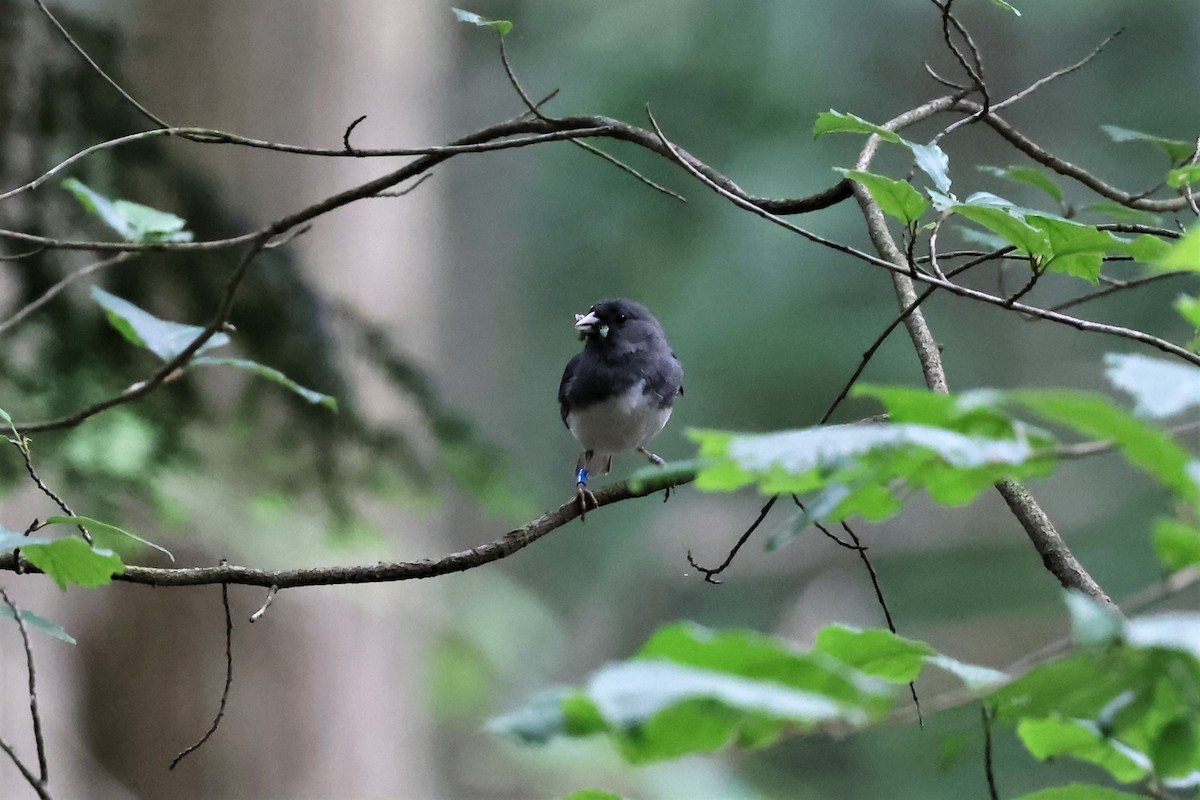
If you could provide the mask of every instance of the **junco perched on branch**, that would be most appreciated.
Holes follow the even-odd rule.
[[[614,454],[635,450],[659,466],[665,461],[645,447],[663,428],[670,417],[676,397],[683,394],[683,369],[668,343],[661,325],[643,305],[627,298],[597,302],[585,315],[576,315],[575,327],[584,339],[584,348],[567,363],[558,393],[563,422],[584,448],[577,463],[577,494],[582,518],[589,506],[596,509],[597,501],[587,486],[590,473],[608,473]]]

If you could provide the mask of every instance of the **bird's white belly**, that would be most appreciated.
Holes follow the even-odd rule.
[[[596,459],[644,446],[663,429],[671,414],[671,408],[659,408],[653,398],[644,392],[644,382],[638,382],[626,392],[603,402],[572,411],[567,418],[568,427],[584,449],[594,451]]]

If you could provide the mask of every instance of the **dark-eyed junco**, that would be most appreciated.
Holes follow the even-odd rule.
[[[661,325],[643,305],[626,298],[597,302],[585,315],[576,315],[575,328],[581,332],[585,348],[567,362],[558,393],[562,420],[584,449],[578,459],[576,477],[581,516],[598,505],[587,485],[590,473],[608,473],[614,454],[635,450],[659,466],[665,462],[645,447],[663,428],[670,417],[676,397],[683,394],[683,369],[668,343]]]

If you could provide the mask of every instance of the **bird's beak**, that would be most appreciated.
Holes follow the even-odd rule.
[[[594,332],[600,324],[600,320],[592,311],[585,315],[575,314],[575,328],[583,334],[590,334]]]

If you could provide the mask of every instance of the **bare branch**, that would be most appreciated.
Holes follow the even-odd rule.
[[[101,270],[124,262],[133,257],[134,253],[122,253],[88,265],[69,274],[53,285],[37,298],[24,306],[7,319],[0,323],[0,335],[4,334],[43,306],[73,282]]]
[[[153,113],[135,99],[101,68],[91,57],[75,40],[66,29],[50,11],[42,0],[34,0],[35,3],[69,45],[86,61],[97,74],[114,89],[130,104],[146,117],[162,128],[170,128],[169,124]]]
[[[450,554],[438,559],[351,566],[336,566],[272,571],[231,565],[189,568],[155,568],[127,565],[124,572],[113,576],[116,581],[163,587],[207,585],[212,584],[251,585],[280,590],[306,586],[393,582],[434,577],[463,571],[502,559],[526,547],[579,516],[579,506],[573,496],[569,501],[495,540],[470,549]],[[695,475],[675,475],[642,480],[635,488],[628,482],[614,483],[594,493],[599,507],[644,496],[690,483]],[[0,556],[0,570],[38,573],[37,568],[23,558],[18,562],[11,552]]]
[[[48,779],[48,764],[37,699],[36,670],[27,628],[19,607],[12,601],[4,588],[0,586],[0,598],[9,609],[15,619],[21,638],[26,659],[30,712],[32,720],[32,726],[39,768],[39,779],[32,783],[35,789],[46,786]],[[9,754],[16,761],[15,755]]]
[[[779,496],[775,495],[769,498],[760,510],[758,516],[743,534],[738,539],[725,558],[717,567],[709,568],[702,566],[694,560],[691,550],[687,551],[687,561],[691,566],[704,574],[705,581],[712,584],[718,585],[723,582],[715,577],[731,565],[740,550],[750,537],[765,519],[777,501]]]
[[[172,761],[169,766],[169,770],[173,770],[184,758],[204,745],[216,731],[224,715],[233,677],[232,642],[232,618],[228,596],[228,584],[221,584],[223,610],[225,619],[225,644],[226,676],[217,712],[209,728],[198,741],[181,751]],[[225,566],[226,562],[222,560],[221,564]]]

